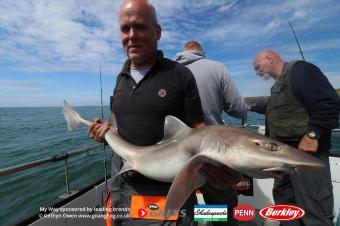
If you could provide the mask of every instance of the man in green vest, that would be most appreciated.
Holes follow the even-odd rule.
[[[276,204],[292,204],[304,209],[306,213],[304,217],[296,221],[281,222],[281,225],[293,225],[324,226],[333,225],[333,207],[334,203],[329,163],[329,150],[331,147],[331,130],[338,127],[340,102],[336,92],[324,74],[313,64],[303,61],[298,61],[284,62],[276,52],[269,50],[264,50],[257,55],[254,61],[254,69],[257,75],[261,76],[265,80],[272,78],[276,80],[271,90],[271,97],[264,103],[258,103],[248,109],[259,113],[266,114],[266,135],[272,138],[279,140],[317,157],[324,162],[326,166],[323,170],[316,172],[306,172],[283,176],[282,178],[275,179],[273,191],[273,196]]]

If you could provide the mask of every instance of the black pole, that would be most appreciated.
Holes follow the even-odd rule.
[[[106,191],[108,191],[107,174],[107,168],[106,157],[106,153],[105,144],[103,143],[104,162],[104,171],[105,169],[104,175],[105,181]],[[102,82],[101,65],[100,66],[100,86],[101,102],[101,116],[102,120],[104,120],[103,103],[103,99]]]
[[[305,61],[305,59],[300,45],[298,39],[291,23],[288,18],[288,22],[294,35],[295,39],[299,49],[300,53],[302,57],[303,61]]]

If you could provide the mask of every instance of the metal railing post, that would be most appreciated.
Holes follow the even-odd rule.
[[[67,156],[64,160],[65,175],[66,183],[66,193],[67,195],[70,194],[70,187],[69,180],[68,169],[68,165]]]

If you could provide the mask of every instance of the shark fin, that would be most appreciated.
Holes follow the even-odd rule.
[[[117,131],[117,123],[116,119],[115,114],[111,113],[109,121],[109,122],[111,126],[109,127],[115,131],[116,129]]]
[[[185,203],[193,192],[197,189],[205,184],[207,180],[208,175],[204,171],[199,169],[204,165],[202,164],[207,164],[215,166],[224,166],[228,168],[228,166],[224,165],[213,159],[203,153],[202,153],[193,157],[188,161],[177,175],[172,184],[169,190],[166,201],[165,213],[172,213],[179,210]]]
[[[118,173],[117,173],[111,178],[113,179],[118,176],[126,172],[132,170],[136,170],[127,162],[125,162],[123,166]]]
[[[163,140],[170,139],[172,139],[180,136],[186,134],[192,130],[191,128],[187,126],[187,125],[177,118],[173,116],[169,115],[165,117],[164,132],[164,136]]]
[[[293,173],[294,169],[292,170],[289,169],[291,168],[280,166],[278,166],[276,167],[263,169],[263,172],[282,172],[291,173],[291,170]]]
[[[198,188],[204,185],[206,181],[206,176],[203,172],[199,170],[202,166],[205,161],[206,157],[198,155],[190,159],[181,170],[173,182],[169,190],[166,201],[165,213],[169,213],[174,211],[178,211],[182,207],[193,192]]]
[[[66,100],[64,100],[63,105],[63,113],[66,120],[67,121],[68,129],[71,130],[75,129],[79,124],[83,123],[87,125],[87,126],[91,126],[93,124],[89,121],[84,119],[80,116],[78,112],[77,112],[68,104]]]

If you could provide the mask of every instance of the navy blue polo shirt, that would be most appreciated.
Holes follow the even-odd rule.
[[[201,103],[195,79],[190,70],[184,66],[178,63],[163,57],[162,51],[158,51],[158,59],[141,81],[137,84],[130,74],[130,60],[126,61],[121,72],[117,78],[117,82],[112,101],[112,112],[116,115],[118,131],[121,137],[131,143],[137,145],[152,145],[160,141],[164,135],[164,122],[166,115],[172,115],[178,118],[190,126],[197,122],[204,122]]]

